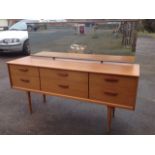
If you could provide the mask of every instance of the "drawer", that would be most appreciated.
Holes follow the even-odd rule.
[[[105,102],[111,103],[119,105],[123,105],[131,107],[134,107],[136,99],[137,85],[137,83],[138,79],[133,77],[125,77],[108,75],[92,74],[90,74],[90,78],[89,83],[90,87],[89,88],[89,98],[92,99],[99,100]]]
[[[40,80],[39,82],[39,76],[38,78],[36,77],[32,77],[18,76],[12,76],[12,85],[18,87],[31,89],[40,90],[40,82],[39,84]]]
[[[38,68],[25,66],[20,65],[22,66],[18,65],[10,65],[10,69],[11,75],[20,76],[28,76],[35,77],[39,77],[39,73]]]
[[[48,69],[40,69],[40,76],[43,77],[49,78],[52,79],[66,80],[71,81],[69,80],[74,81],[80,81],[82,79],[88,79],[88,74],[86,73],[77,72],[73,71],[64,70]]]
[[[131,91],[136,88],[135,87],[137,84],[137,78],[131,77],[127,77],[111,75],[95,74],[90,74],[89,77],[90,78],[89,81],[90,88],[92,87],[96,89],[105,90],[126,91],[126,90]]]
[[[62,71],[62,72],[54,70],[46,70],[42,69],[40,70],[41,80],[41,90],[43,91],[56,93],[61,94],[78,97],[84,98],[88,98],[88,74],[86,73],[77,72],[67,71]],[[57,73],[63,73],[63,76],[61,76],[57,75]]]

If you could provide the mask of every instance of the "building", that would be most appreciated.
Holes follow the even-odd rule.
[[[21,19],[0,19],[0,30],[4,30],[8,28],[10,26],[19,21]]]

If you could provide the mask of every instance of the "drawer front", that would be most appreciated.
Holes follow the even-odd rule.
[[[36,77],[32,77],[18,76],[12,76],[12,85],[18,87],[31,89],[40,90],[40,82],[39,84],[40,80],[39,82],[39,76],[38,78]]]
[[[90,74],[90,85],[96,85],[94,86],[99,88],[97,89],[108,90],[122,91],[127,90],[133,88],[134,88],[137,81],[137,79],[133,77],[126,77],[120,76],[110,75],[94,74]]]
[[[73,71],[62,70],[50,69],[40,69],[40,73],[41,77],[44,77],[52,79],[65,80],[63,79],[70,81],[70,80],[73,81],[79,81],[87,78],[88,80],[88,74],[86,73],[77,72]]]
[[[42,69],[40,70],[41,82],[41,90],[45,91],[50,92],[61,94],[78,97],[87,98],[88,98],[88,74],[86,73],[82,73],[78,72],[53,70],[46,69]]]
[[[136,98],[137,86],[137,78],[129,77],[115,76],[109,75],[91,74],[90,73],[90,78],[89,83],[90,87],[89,91],[89,95],[90,99],[94,99],[103,101],[115,104],[123,105],[127,106],[134,107]]]
[[[25,66],[20,65],[22,66],[18,65],[20,66],[16,65],[10,65],[10,69],[11,75],[16,76],[24,76],[35,77],[39,77],[39,73],[38,68]]]

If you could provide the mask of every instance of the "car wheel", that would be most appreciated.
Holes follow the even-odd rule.
[[[30,47],[29,40],[26,40],[24,43],[23,47],[23,51],[24,55],[30,55]]]
[[[28,32],[31,32],[33,30],[32,26],[28,26],[27,28]]]

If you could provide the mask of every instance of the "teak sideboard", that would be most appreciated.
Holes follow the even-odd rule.
[[[139,65],[137,64],[118,63],[104,62],[100,63],[87,61],[74,60],[58,59],[53,59],[50,57],[45,57],[35,55],[17,59],[7,62],[8,66],[11,87],[14,88],[26,91],[28,95],[29,107],[31,114],[32,112],[31,96],[30,92],[35,92],[42,93],[44,101],[46,101],[46,95],[60,96],[85,101],[102,104],[107,106],[107,113],[108,131],[110,131],[112,118],[114,116],[115,108],[123,108],[133,110],[135,109],[137,89],[138,85],[139,74]]]

